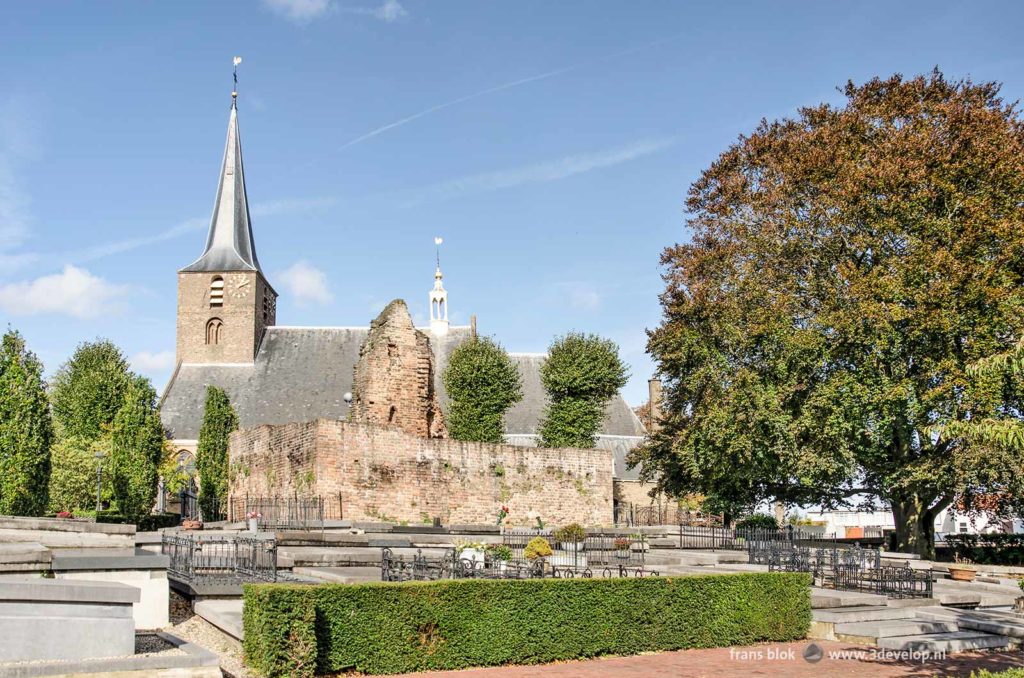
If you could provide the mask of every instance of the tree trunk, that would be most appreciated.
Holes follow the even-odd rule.
[[[935,556],[934,531],[934,519],[935,513],[922,498],[917,495],[908,495],[891,500],[896,529],[896,551],[921,555],[922,559],[933,560]]]

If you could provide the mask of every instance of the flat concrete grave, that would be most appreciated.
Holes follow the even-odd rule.
[[[135,641],[132,605],[141,598],[138,588],[112,582],[72,581],[36,578],[0,579],[0,639],[0,662],[48,660],[78,660],[133,655]]]
[[[135,525],[95,523],[77,520],[16,517],[2,516],[0,520],[0,542],[34,542],[51,549],[70,548],[134,547],[135,539]]]
[[[164,676],[176,678],[221,678],[222,674],[219,665],[219,657],[208,650],[164,632],[152,633],[177,651],[169,653],[151,654],[135,654],[128,656],[81,660],[48,661],[14,664],[0,664],[0,678],[30,678],[46,676],[116,676],[120,678],[150,678],[154,676]]]
[[[70,580],[109,581],[136,587],[141,590],[141,599],[133,605],[133,615],[136,629],[155,629],[167,626],[169,622],[169,586],[166,572],[170,561],[169,557],[138,548],[123,549],[95,549],[63,550],[53,553],[52,570],[57,579]]]

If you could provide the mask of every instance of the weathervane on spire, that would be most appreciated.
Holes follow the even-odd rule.
[[[232,106],[235,107],[237,98],[237,71],[238,65],[242,62],[242,58],[239,56],[233,56],[233,81],[232,102]]]
[[[436,252],[436,267],[434,286],[430,291],[429,295],[431,310],[430,316],[431,320],[430,327],[433,334],[439,337],[448,333],[448,307],[447,292],[443,286],[439,255],[440,246],[443,242],[442,237],[434,237]]]
[[[443,242],[443,238],[439,237],[435,237],[434,240],[436,251],[436,259],[437,269],[440,270],[439,255],[439,250],[440,246]]]

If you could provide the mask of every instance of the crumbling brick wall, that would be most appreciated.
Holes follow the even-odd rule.
[[[412,435],[435,438],[448,437],[434,384],[434,364],[428,336],[416,329],[404,301],[399,299],[391,302],[371,324],[369,333],[362,347],[354,371],[351,421],[396,427]]]
[[[536,517],[553,526],[576,522],[593,527],[612,524],[612,454],[606,450],[525,447],[425,438],[391,428],[322,419],[311,422],[260,426],[234,432],[230,440],[231,496],[322,496],[333,505],[341,504],[343,517],[358,520],[382,520],[426,523],[439,516],[444,523],[494,523],[502,504],[510,509],[507,525],[533,525]]]

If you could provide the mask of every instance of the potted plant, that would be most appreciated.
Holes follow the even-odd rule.
[[[492,568],[503,573],[506,569],[507,562],[511,560],[513,555],[512,550],[509,546],[501,544],[491,544],[486,547],[485,556],[490,562]]]
[[[507,506],[504,505],[500,507],[497,519],[497,525],[501,526],[504,520],[509,514],[509,510]]]
[[[456,545],[456,557],[460,560],[468,561],[474,564],[478,563],[483,564],[485,560],[486,545],[479,542],[458,542]]]
[[[969,582],[975,579],[977,572],[971,560],[956,554],[954,564],[948,567],[950,577],[952,580]]]
[[[534,561],[538,559],[546,558],[552,555],[553,551],[548,540],[542,537],[533,537],[527,544],[524,550],[524,556],[527,560]]]
[[[560,548],[566,551],[575,552],[583,550],[584,542],[586,535],[584,528],[579,523],[573,523],[554,530],[552,534],[553,539],[558,543]]]
[[[257,511],[249,511],[246,516],[248,526],[248,530],[253,533],[256,533],[258,530],[258,525],[259,521],[262,517],[261,513]]]
[[[615,550],[616,558],[620,560],[627,560],[630,558],[633,541],[628,537],[616,537],[613,542],[613,546]]]

